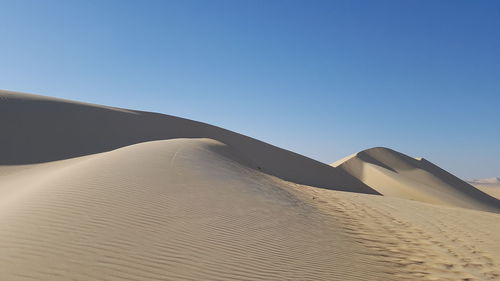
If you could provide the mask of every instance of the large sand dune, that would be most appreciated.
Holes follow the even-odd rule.
[[[119,109],[39,96],[4,91],[0,91],[0,126],[2,131],[0,135],[0,165],[26,164],[60,160],[102,152],[133,144],[147,141],[180,138],[211,138],[236,148],[241,155],[241,159],[249,165],[281,178],[298,183],[339,190],[376,194],[378,193],[355,178],[339,170],[332,169],[327,165],[300,155],[230,131],[206,124],[181,118],[155,113]]]
[[[376,267],[370,265],[370,258],[358,253],[363,251],[332,224],[324,224],[324,215],[284,189],[279,180],[272,181],[259,172],[240,165],[237,153],[225,144],[209,139],[179,139],[143,143],[100,154],[64,161],[8,169],[1,178],[0,215],[0,280],[305,280],[363,280],[367,272],[383,281],[383,274],[377,273]],[[359,260],[365,260],[364,269],[357,269]]]
[[[308,158],[214,126],[170,116],[101,106],[10,92],[1,92],[0,104],[0,280],[84,280],[402,280],[499,280],[500,218],[495,212],[495,202],[478,191],[464,192],[451,190],[462,186],[448,185],[431,204],[375,194],[387,192],[378,186],[370,187],[348,169],[331,167]],[[377,164],[418,179],[419,175],[384,160]],[[426,194],[423,199],[433,198],[434,194]]]
[[[449,206],[461,207],[494,212],[500,212],[500,201],[479,190],[423,158],[416,159],[387,148],[377,147],[360,152],[333,163],[332,166],[343,170],[362,181],[369,186],[385,196],[390,196]]]

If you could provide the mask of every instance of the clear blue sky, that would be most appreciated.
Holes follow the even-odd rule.
[[[500,176],[500,1],[437,1],[433,0],[363,1],[281,1],[261,0],[195,1],[105,1],[48,1],[1,0],[0,5],[0,88],[136,109],[160,112],[202,121],[233,130],[329,163],[354,152],[374,146],[387,146],[413,156],[422,156],[463,178]]]

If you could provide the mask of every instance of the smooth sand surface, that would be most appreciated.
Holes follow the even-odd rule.
[[[406,190],[382,196],[387,190],[361,182],[366,180],[345,167],[335,168],[308,158],[220,128],[176,117],[3,91],[0,95],[0,246],[0,280],[280,280],[499,280],[500,218],[490,197],[478,197],[479,191],[464,192],[445,178],[451,187],[441,192],[420,195],[432,204],[403,199]],[[382,159],[377,165],[409,177],[429,179],[429,175],[400,167]],[[438,170],[432,166],[426,172]]]
[[[412,158],[403,154],[387,148],[378,147],[363,151],[331,164],[338,169],[342,169],[351,175],[357,178],[375,190],[384,195],[442,205],[460,207],[500,213],[500,201],[456,177],[423,158]]]

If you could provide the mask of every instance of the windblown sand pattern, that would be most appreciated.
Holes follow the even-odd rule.
[[[499,280],[500,227],[498,201],[431,164],[384,149],[371,150],[366,157],[349,157],[333,167],[230,131],[194,121],[158,114],[88,104],[4,91],[0,95],[0,280],[85,280],[397,280]]]
[[[0,200],[1,219],[0,230],[0,259],[2,280],[278,280],[364,280],[368,271],[370,275],[384,280],[360,249],[333,224],[324,222],[325,216],[278,185],[262,180],[259,174],[222,155],[230,153],[225,145],[209,139],[193,140],[179,139],[145,143],[126,147],[115,151],[57,163],[45,164],[9,173],[2,177],[2,187],[12,190]]]
[[[500,280],[500,246],[498,236],[500,232],[500,219],[497,214],[435,205],[387,197],[377,197],[360,194],[340,192],[301,186],[294,187],[301,193],[309,193],[317,207],[329,214],[361,245],[375,251],[379,261],[384,262],[398,280],[441,280],[445,281],[462,280]]]

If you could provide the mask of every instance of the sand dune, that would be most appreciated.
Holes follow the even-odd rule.
[[[342,169],[363,182],[383,195],[443,205],[467,208],[495,212],[500,212],[500,203],[498,199],[494,198],[470,185],[428,161],[422,158],[416,159],[387,148],[378,147],[363,151],[345,158],[332,164],[332,166]]]
[[[496,177],[492,177],[494,178],[479,179],[471,180],[467,182],[472,185],[478,189],[498,199],[500,199],[500,178]]]
[[[500,185],[500,178],[496,177],[492,177],[494,178],[476,179],[475,179],[468,181],[469,183],[474,184],[492,185]]]
[[[238,153],[228,146],[210,139],[178,139],[143,143],[108,152],[75,159],[8,169],[0,178],[2,189],[0,196],[0,280],[366,280],[367,276],[372,280],[386,280],[387,276],[377,266],[377,260],[373,259],[333,224],[325,223],[325,215],[293,195],[279,179],[272,180],[260,172],[241,165]]]
[[[32,164],[65,159],[107,151],[129,145],[147,141],[180,138],[211,138],[236,148],[241,155],[240,159],[248,165],[284,179],[298,183],[339,190],[376,194],[378,193],[344,171],[332,169],[327,165],[300,155],[233,132],[203,123],[161,114],[121,109],[7,91],[0,91],[0,125],[2,132],[0,136],[0,165]]]
[[[3,91],[0,95],[0,274],[0,280],[32,280],[43,281],[74,280],[332,280],[498,280],[500,276],[500,220],[497,201],[461,181],[425,160],[416,160],[386,149],[377,149],[351,156],[339,162],[336,168],[239,134],[206,124],[170,116]]]

